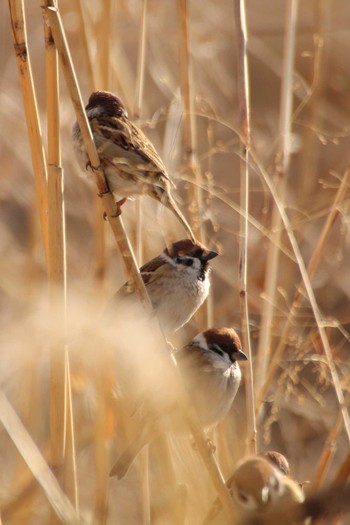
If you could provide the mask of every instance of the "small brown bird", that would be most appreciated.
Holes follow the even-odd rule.
[[[209,261],[219,254],[209,249],[199,242],[193,242],[188,239],[183,239],[170,245],[159,255],[142,266],[140,272],[150,298],[163,330],[167,333],[174,332],[188,322],[208,296],[210,286],[209,271]],[[133,285],[127,282],[115,295],[112,300],[111,309],[120,307],[129,295],[133,296]]]
[[[237,519],[237,524],[254,523],[259,522],[258,518],[266,515],[274,510],[275,506],[282,504],[287,508],[294,503],[300,503],[304,501],[304,495],[298,483],[286,476],[282,467],[273,463],[271,455],[267,458],[260,456],[248,456],[238,463],[232,475],[226,483],[232,497],[236,511]],[[225,525],[229,523],[225,520],[220,502],[217,499],[212,506],[203,524],[204,525]],[[276,459],[275,454],[272,458]],[[289,523],[286,517],[286,523]]]
[[[238,360],[248,360],[241,348],[241,344],[238,334],[231,328],[218,328],[208,330],[199,334],[187,345],[173,353],[189,397],[198,414],[200,421],[206,429],[211,428],[224,418],[231,407],[237,392],[241,378],[241,373]],[[144,404],[140,418],[140,430],[133,441],[122,454],[112,469],[110,475],[115,475],[120,479],[124,477],[135,458],[143,447],[157,437],[160,433],[170,431],[186,431],[177,402],[171,395],[171,388],[168,384],[166,390],[159,392],[157,388],[148,397]]]
[[[174,186],[161,159],[152,144],[140,129],[128,119],[128,115],[121,99],[112,93],[105,91],[96,91],[91,94],[86,108],[86,112],[102,167],[106,176],[110,190],[120,199],[117,203],[117,212],[120,213],[120,208],[128,196],[146,194],[160,202],[175,214],[194,242],[195,239],[192,230],[177,205],[171,194],[170,187]],[[74,147],[81,169],[86,172],[89,163],[78,123],[76,121],[72,131]]]
[[[276,467],[286,476],[290,477],[290,468],[289,463],[286,457],[282,454],[276,451],[270,451],[270,450],[260,455],[264,457],[269,461]]]

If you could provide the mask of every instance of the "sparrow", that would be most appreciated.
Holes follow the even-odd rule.
[[[210,284],[209,275],[209,261],[219,254],[209,249],[197,241],[193,242],[188,239],[183,239],[168,246],[162,253],[145,264],[140,269],[141,276],[144,282],[154,310],[165,333],[174,332],[188,322],[208,296]],[[120,305],[126,300],[128,295],[134,295],[134,288],[132,283],[128,282],[118,291],[112,299],[111,307]]]
[[[259,517],[266,516],[280,505],[285,505],[286,508],[296,503],[301,503],[305,500],[303,492],[298,483],[287,476],[284,471],[285,464],[281,470],[280,466],[284,462],[273,463],[272,456],[275,460],[277,452],[272,455],[270,453],[268,458],[261,455],[249,456],[240,461],[237,465],[233,473],[226,483],[233,500],[236,512],[237,520],[237,524],[259,523]],[[203,524],[203,525],[226,524],[222,511],[222,505],[217,499],[212,506]]]
[[[289,477],[290,475],[290,468],[289,463],[286,457],[282,454],[276,451],[270,451],[270,450],[259,455],[263,457],[264,457],[269,461],[282,472],[285,476]]]
[[[91,94],[87,105],[85,109],[102,167],[106,177],[110,191],[120,199],[117,203],[117,214],[121,213],[120,207],[125,202],[126,198],[135,195],[146,194],[157,200],[174,213],[177,218],[182,224],[192,240],[195,240],[192,230],[177,205],[171,194],[170,187],[174,186],[160,157],[152,144],[140,129],[128,118],[128,114],[123,103],[119,97],[107,91],[96,91]],[[72,132],[74,149],[82,171],[86,171],[90,163],[83,142],[79,125],[75,122]]]
[[[213,428],[225,417],[231,407],[239,387],[241,379],[241,372],[238,361],[248,359],[242,350],[240,339],[234,329],[225,327],[209,329],[196,335],[191,342],[182,348],[174,351],[173,354],[189,398],[198,414],[200,421],[206,430]],[[141,409],[139,426],[140,430],[133,441],[121,455],[110,472],[110,476],[117,476],[119,480],[124,477],[140,450],[163,432],[186,432],[178,402],[171,395],[172,390],[167,383],[161,392],[156,388],[148,397],[146,405]]]

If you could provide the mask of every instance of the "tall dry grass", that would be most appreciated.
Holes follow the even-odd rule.
[[[230,514],[230,499],[222,481],[230,476],[237,460],[249,449],[276,449],[288,455],[295,478],[311,481],[310,494],[335,483],[345,485],[349,476],[348,356],[349,350],[349,126],[348,61],[350,7],[346,0],[308,2],[264,0],[210,2],[145,0],[89,2],[60,0],[58,13],[52,1],[40,3],[10,0],[1,4],[1,160],[1,329],[0,416],[1,424],[1,519],[3,524],[72,523],[201,524],[218,493]],[[194,413],[187,415],[198,448],[193,450],[186,436],[169,435],[152,444],[122,481],[108,478],[109,468],[138,429],[129,415],[136,392],[158,389],[166,396],[175,391],[183,395],[156,326],[144,324],[142,307],[117,318],[106,316],[107,301],[130,274],[147,303],[136,266],[158,254],[167,242],[184,237],[184,232],[170,214],[146,198],[124,205],[123,220],[113,217],[113,198],[106,190],[103,173],[96,170],[89,180],[80,173],[70,144],[70,127],[77,117],[84,128],[82,104],[93,89],[108,89],[122,95],[130,114],[155,144],[177,185],[180,204],[200,240],[222,251],[213,263],[211,296],[194,320],[173,337],[172,344],[182,345],[205,326],[235,326],[253,355],[232,411],[214,432],[215,456],[208,450]],[[92,165],[100,166],[87,126],[84,133]],[[345,514],[336,523],[350,523]],[[129,392],[128,403],[120,392]],[[347,510],[341,499],[338,510]],[[104,208],[109,222],[101,219]]]

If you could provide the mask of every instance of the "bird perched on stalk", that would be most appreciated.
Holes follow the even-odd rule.
[[[170,245],[158,256],[144,264],[140,269],[141,276],[144,282],[155,312],[165,333],[174,332],[188,322],[208,296],[210,285],[209,272],[210,274],[209,261],[219,254],[209,249],[197,241],[193,242],[188,239],[183,239]],[[134,291],[132,283],[126,283],[115,295],[111,302],[110,309],[121,307],[129,295]]]
[[[303,502],[305,498],[302,490],[299,484],[286,475],[289,470],[288,461],[280,454],[271,451],[265,455],[248,456],[238,463],[233,473],[226,483],[232,497],[236,511],[237,525],[259,523],[259,518],[266,518],[278,505],[285,505],[286,509],[294,504]],[[220,501],[216,500],[212,506],[205,520],[203,525],[223,525],[230,524],[225,519]],[[289,523],[286,515],[285,524]]]
[[[88,103],[85,108],[100,161],[110,189],[117,197],[117,214],[121,214],[121,207],[127,198],[134,195],[147,194],[172,211],[188,233],[193,241],[195,240],[192,230],[177,205],[171,194],[171,186],[174,186],[159,155],[152,144],[142,131],[128,118],[128,114],[121,99],[112,93],[105,91],[96,91],[91,94]],[[72,131],[74,148],[81,168],[85,172],[90,163],[84,146],[80,128],[76,121]]]
[[[236,395],[241,379],[241,372],[238,361],[247,359],[241,347],[240,339],[233,328],[213,328],[200,333],[187,345],[181,349],[174,351],[174,356],[185,386],[189,400],[193,405],[204,428],[210,429],[223,419],[230,409]],[[140,450],[163,432],[171,431],[180,432],[188,431],[184,422],[181,409],[176,398],[171,396],[173,390],[168,386],[163,391],[153,390],[144,400],[139,409],[140,430],[132,442],[121,455],[112,469],[110,475],[123,478]]]

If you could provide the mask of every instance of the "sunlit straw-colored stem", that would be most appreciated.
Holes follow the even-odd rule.
[[[247,447],[250,453],[256,452],[256,428],[254,398],[254,389],[253,368],[251,347],[249,329],[249,318],[247,288],[248,254],[248,230],[249,196],[250,142],[249,90],[248,64],[247,53],[247,32],[244,0],[235,0],[234,5],[238,53],[238,95],[240,103],[241,153],[240,180],[241,209],[244,210],[245,215],[240,217],[240,231],[239,278],[240,301],[243,345],[249,360],[247,369],[246,385],[248,433],[247,440]]]
[[[178,0],[178,8],[180,24],[180,66],[181,88],[182,99],[184,108],[183,121],[184,160],[188,167],[189,172],[195,182],[189,186],[189,197],[191,217],[191,225],[196,238],[202,240],[203,226],[201,218],[201,213],[203,209],[202,194],[200,187],[201,174],[196,151],[195,124],[195,119],[193,103],[193,98],[191,90],[190,45],[190,40],[188,22],[188,0]]]
[[[23,0],[9,0],[9,5],[16,58],[19,71],[26,121],[28,132],[35,183],[43,243],[45,256],[47,259],[47,232],[48,228],[47,219],[47,188],[46,186],[47,178],[45,152],[43,147],[41,130],[34,86],[33,81],[27,40]]]
[[[134,118],[141,119],[141,112],[143,97],[146,59],[147,19],[148,0],[143,0],[142,7],[139,35],[138,58],[136,77],[135,97],[134,108]],[[151,509],[149,475],[149,447],[145,446],[141,453],[142,493],[142,525],[150,525],[151,521]],[[139,266],[143,264],[143,238],[142,234],[143,230],[142,199],[138,198],[135,203],[136,209],[136,238],[135,242],[136,250],[136,255]]]
[[[279,142],[276,155],[275,188],[283,205],[285,198],[285,192],[290,160],[292,114],[293,104],[293,75],[298,4],[300,0],[287,0],[286,17],[285,50],[282,79],[279,126]],[[268,364],[270,357],[274,308],[279,273],[280,251],[277,246],[280,242],[282,230],[282,222],[281,217],[276,206],[274,204],[271,222],[271,230],[276,242],[270,244],[266,262],[265,285],[265,293],[266,299],[262,311],[258,350],[258,368],[259,372],[256,377],[258,390],[265,380]]]
[[[194,105],[194,98],[192,92],[192,84],[190,54],[190,40],[188,0],[178,0],[178,15],[180,22],[180,66],[181,92],[183,107],[183,135],[184,161],[187,167],[187,171],[193,181],[189,186],[188,192],[189,208],[191,218],[190,223],[196,238],[206,244],[205,230],[202,218],[204,209],[203,200],[203,193],[201,187],[202,176],[200,164],[197,156],[196,123]],[[207,313],[205,307],[202,307],[197,314],[197,322],[201,330],[207,329]]]
[[[51,31],[44,17],[44,28],[46,59],[46,94],[47,98],[48,162],[48,271],[52,329],[50,383],[50,423],[51,429],[52,463],[66,493],[78,510],[78,494],[75,463],[73,421],[73,412],[71,404],[71,398],[68,357],[66,349],[66,274],[65,223],[63,189],[63,172],[61,164],[58,61],[58,57]],[[52,523],[57,523],[56,517],[52,516]],[[48,7],[49,3],[44,1],[44,5]]]
[[[328,436],[323,450],[317,465],[316,471],[314,475],[314,479],[312,480],[311,491],[314,492],[319,488],[327,472],[330,463],[334,455],[336,448],[336,442],[340,432],[343,427],[343,419],[342,414],[343,413],[339,412],[336,419],[335,423],[330,432]]]
[[[77,525],[81,523],[76,513],[69,500],[62,491],[56,479],[32,439],[19,419],[17,415],[4,393],[0,390],[0,421],[6,430],[15,445],[40,485],[52,507],[62,523],[69,525]]]

